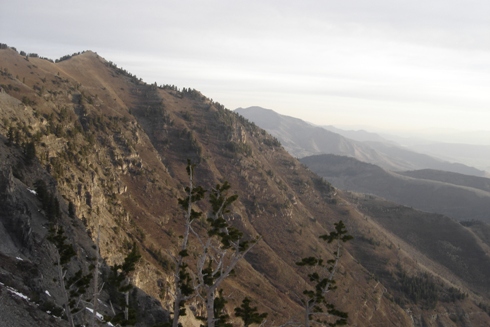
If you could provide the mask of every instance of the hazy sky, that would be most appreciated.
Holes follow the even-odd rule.
[[[256,105],[319,124],[348,125],[368,125],[398,129],[453,128],[464,130],[490,130],[490,0],[454,0],[360,0],[272,1],[264,0],[168,1],[164,0],[146,1],[69,1],[0,0],[0,41],[21,50],[56,59],[66,54],[90,49],[148,82],[194,88],[231,109]]]

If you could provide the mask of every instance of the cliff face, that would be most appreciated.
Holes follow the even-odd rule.
[[[262,238],[236,269],[236,276],[229,279],[225,286],[230,311],[246,296],[252,298],[260,309],[269,313],[268,324],[276,325],[301,318],[300,300],[307,276],[294,263],[307,256],[331,257],[332,248],[317,237],[332,230],[333,224],[342,218],[355,240],[345,250],[338,273],[338,290],[331,294],[330,300],[349,313],[349,324],[354,326],[458,326],[464,323],[489,322],[488,317],[475,303],[485,301],[487,292],[478,297],[462,282],[455,285],[472,296],[449,302],[436,301],[434,305],[412,299],[403,290],[403,278],[414,278],[428,271],[431,282],[440,284],[438,293],[450,288],[447,283],[414,259],[412,249],[374,220],[368,219],[352,205],[358,200],[340,193],[285,152],[276,139],[245,119],[191,89],[179,90],[172,86],[149,85],[92,52],[86,52],[57,63],[37,58],[26,58],[9,49],[1,49],[0,54],[1,77],[0,110],[1,157],[0,192],[3,197],[0,230],[3,240],[0,249],[4,257],[1,276],[15,282],[17,270],[31,273],[17,285],[40,297],[40,303],[48,302],[43,289],[60,296],[57,284],[52,281],[57,269],[51,264],[56,252],[46,239],[50,222],[38,197],[30,191],[42,179],[59,201],[61,210],[60,223],[77,249],[77,266],[90,266],[85,257],[95,257],[94,243],[100,227],[100,253],[107,267],[122,263],[135,244],[143,255],[131,277],[139,310],[152,313],[137,316],[139,326],[149,326],[164,321],[171,307],[173,290],[172,255],[176,253],[183,229],[182,212],[177,202],[188,182],[185,168],[188,158],[196,164],[196,183],[208,188],[227,180],[238,197],[228,217],[231,223],[249,237]],[[26,311],[31,309],[54,326],[63,323],[23,302]],[[20,269],[16,254],[21,253],[35,270]],[[198,314],[202,308],[197,299],[188,303]],[[35,278],[42,280],[32,285],[23,280]],[[107,305],[111,295],[108,290],[102,297]],[[48,299],[56,305],[58,296]],[[203,211],[209,208],[204,204],[198,204]],[[188,316],[185,325],[194,324]],[[161,306],[167,313],[157,310]]]
[[[90,237],[90,232],[81,220],[69,217],[69,203],[59,191],[58,183],[37,161],[27,162],[25,153],[20,147],[13,145],[6,146],[10,142],[4,137],[0,135],[0,234],[1,238],[0,251],[0,274],[2,323],[6,326],[68,326],[67,322],[58,318],[61,314],[64,294],[59,285],[57,259],[59,252],[55,245],[48,240],[54,223],[48,208],[44,204],[37,189],[41,181],[46,187],[46,192],[59,203],[60,216],[56,218],[56,228],[62,228],[68,243],[73,245],[75,255],[67,266],[67,276],[72,277],[77,270],[87,272],[94,263],[96,246]],[[146,317],[140,317],[140,326],[149,326],[164,319],[167,315],[162,309],[159,303],[140,290],[135,290],[134,296],[140,304],[142,310],[146,310]],[[109,307],[113,298],[105,287],[99,296],[100,305],[97,312],[109,316],[113,314]],[[85,310],[77,314],[80,320],[90,321],[91,317],[90,312]],[[109,275],[109,266],[101,261],[99,270],[102,276]],[[87,295],[83,300],[90,302],[91,298]],[[87,307],[93,307],[88,302]]]

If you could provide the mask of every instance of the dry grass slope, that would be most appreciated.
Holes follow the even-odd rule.
[[[473,324],[489,323],[489,319],[475,303],[487,299],[487,294],[477,294],[471,283],[458,280],[470,297],[451,302],[438,302],[431,308],[416,302],[399,287],[402,280],[412,280],[426,272],[436,279],[439,272],[422,267],[410,253],[411,244],[381,223],[366,218],[356,205],[357,200],[333,188],[285,151],[275,138],[237,114],[233,113],[194,90],[146,84],[131,74],[89,51],[57,63],[37,58],[26,59],[10,49],[1,49],[0,54],[0,84],[5,91],[0,94],[0,133],[5,141],[12,126],[19,135],[11,147],[21,147],[24,141],[35,140],[39,167],[46,167],[56,182],[56,189],[66,202],[75,204],[80,229],[93,237],[101,225],[101,253],[108,264],[120,263],[134,241],[140,247],[143,257],[133,278],[134,283],[168,309],[171,303],[172,262],[169,253],[175,253],[182,229],[182,214],[176,202],[187,182],[185,167],[188,157],[197,163],[197,183],[207,188],[228,180],[239,198],[228,219],[249,237],[262,236],[261,241],[238,267],[236,276],[228,281],[224,292],[230,296],[230,308],[247,296],[253,299],[261,309],[269,313],[269,324],[276,325],[301,317],[300,299],[306,276],[295,264],[300,258],[311,255],[330,257],[332,249],[317,238],[332,229],[333,223],[342,219],[356,239],[346,250],[338,272],[338,290],[329,297],[340,309],[350,313],[349,324],[353,326],[413,326],[458,326],[466,319]],[[424,247],[417,253],[427,260],[434,260]],[[400,270],[408,273],[405,279],[399,276]],[[22,183],[31,187],[32,180],[26,179]],[[449,287],[442,282],[441,290]],[[197,313],[203,308],[196,305]]]

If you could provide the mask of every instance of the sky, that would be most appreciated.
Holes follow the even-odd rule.
[[[323,0],[281,1],[261,0],[169,1],[165,0],[115,1],[1,0],[0,5],[0,41],[21,50],[54,59],[79,51],[91,50],[150,83],[165,84],[194,88],[232,110],[238,107],[259,106],[321,125],[356,128],[360,127],[402,131],[438,132],[453,131],[490,131],[490,0],[409,0]]]

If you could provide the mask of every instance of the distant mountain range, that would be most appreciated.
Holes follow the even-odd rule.
[[[457,162],[490,172],[490,132],[483,131],[477,132],[456,132],[440,135],[422,136],[426,134],[411,136],[401,136],[390,134],[369,132],[365,130],[345,130],[330,125],[321,127],[353,140],[364,142],[377,142],[388,143],[399,146],[412,151],[429,155],[450,162]]]
[[[428,169],[424,170],[394,173],[383,169],[377,166],[344,156],[328,155],[316,155],[302,158],[301,162],[308,166],[312,171],[325,178],[336,187],[347,190],[377,195],[391,201],[425,211],[443,214],[458,220],[465,221],[478,220],[490,222],[490,179]]]
[[[453,163],[424,154],[418,153],[401,146],[376,134],[363,131],[344,131],[330,126],[324,127],[316,126],[300,119],[278,114],[272,110],[255,106],[246,108],[239,108],[234,111],[238,113],[267,131],[278,139],[289,153],[298,158],[320,154],[330,154],[341,155],[355,158],[361,161],[374,164],[391,171],[400,171],[424,169],[430,169],[441,170],[476,176],[485,176],[485,172],[481,170],[459,163]]]
[[[391,143],[395,145],[398,143],[389,140],[389,139],[383,137],[376,133],[366,131],[362,129],[360,130],[346,130],[335,127],[331,125],[325,126],[320,126],[330,131],[341,135],[352,140],[363,142],[374,142]]]

